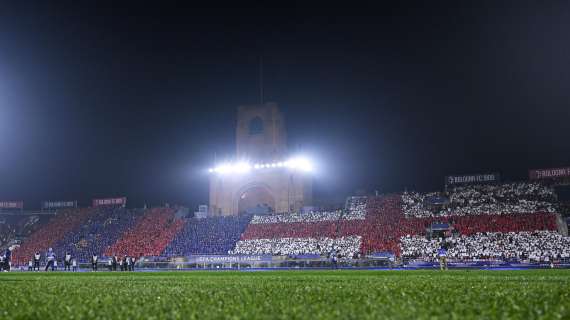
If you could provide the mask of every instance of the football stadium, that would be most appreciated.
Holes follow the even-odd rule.
[[[312,205],[312,173],[317,170],[312,161],[301,156],[287,157],[284,127],[276,128],[275,123],[285,124],[275,103],[237,108],[237,159],[257,159],[255,163],[244,161],[220,164],[210,168],[210,203],[193,212],[181,206],[129,208],[126,197],[98,199],[83,207],[76,201],[45,201],[40,212],[24,210],[24,201],[0,201],[2,266],[3,297],[0,303],[6,315],[17,318],[49,318],[51,314],[64,314],[66,318],[83,317],[174,318],[236,317],[241,318],[379,318],[453,317],[460,318],[564,318],[570,316],[570,238],[568,234],[568,205],[559,199],[558,189],[563,193],[570,188],[570,168],[529,170],[529,180],[506,183],[498,173],[447,176],[441,190],[425,193],[406,191],[397,193],[347,196],[344,206],[332,209],[320,209]],[[442,298],[436,304],[428,293],[436,291]],[[60,301],[61,294],[70,296]]]
[[[12,47],[0,53],[0,319],[562,319],[570,319],[570,167],[567,88],[534,83],[536,96],[554,105],[541,111],[517,88],[506,88],[501,103],[516,109],[516,115],[484,100],[495,94],[478,72],[493,74],[496,65],[478,50],[479,63],[470,61],[469,80],[439,80],[423,74],[458,74],[454,66],[467,63],[452,52],[418,48],[431,62],[415,59],[408,46],[449,37],[449,48],[462,48],[476,40],[452,36],[456,13],[469,20],[473,11],[460,8],[391,8],[366,23],[359,14],[340,26],[332,15],[297,13],[282,15],[266,8],[244,10],[164,12],[130,5],[121,9],[43,4],[33,8],[14,8],[0,23],[16,30],[0,34],[0,41]],[[265,41],[263,59],[241,62],[251,35]],[[483,40],[490,47],[494,38],[512,34],[511,23],[495,26],[505,34],[489,32],[487,22],[476,21]],[[451,94],[455,98],[473,95],[476,106],[440,107],[440,101]],[[522,18],[537,13],[529,9],[510,18],[533,25],[551,26],[548,18],[534,24]],[[504,11],[485,8],[476,15],[502,20]],[[336,35],[355,40],[350,49],[337,43]],[[537,53],[532,63],[552,63]],[[421,72],[407,72],[409,58]],[[445,31],[430,19],[441,15]],[[382,52],[398,47],[382,57],[367,50]],[[440,91],[442,83],[458,90]],[[375,20],[384,17],[389,31]],[[210,23],[219,14],[224,23]],[[355,88],[348,73],[359,79]],[[375,38],[380,32],[388,44]],[[398,78],[419,78],[418,83]],[[385,79],[372,70],[386,72]],[[334,76],[348,77],[338,83]],[[292,46],[284,50],[281,40]],[[334,69],[340,63],[351,67]]]

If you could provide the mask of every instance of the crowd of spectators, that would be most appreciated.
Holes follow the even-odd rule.
[[[471,185],[454,187],[447,193],[434,193],[422,194],[415,192],[406,192],[402,193],[403,213],[407,216],[422,217],[460,215],[509,214],[518,214],[542,212],[556,213],[556,197],[553,189],[538,183],[523,183],[511,183],[496,185]],[[436,205],[427,200],[434,198],[447,200]]]
[[[401,196],[395,195],[389,195],[370,199],[368,206],[368,216],[365,224],[354,224],[342,227],[341,232],[343,228],[350,228],[353,234],[359,234],[363,236],[363,252],[368,253],[382,251],[390,251],[397,254],[400,250],[399,242],[401,237],[419,235],[424,236],[433,223],[444,223],[450,225],[455,233],[466,235],[471,235],[482,232],[502,232],[502,233],[540,230],[557,231],[556,215],[551,213],[512,213],[500,215],[429,216],[420,218],[405,216],[402,212],[403,208]]]
[[[46,252],[48,248],[53,247],[69,233],[78,229],[93,214],[94,210],[90,208],[72,208],[66,209],[58,210],[56,214],[50,221],[39,228],[23,241],[20,247],[15,250],[13,260],[16,265],[27,263],[32,256],[37,252]]]
[[[25,263],[37,252],[43,253],[52,246],[59,258],[67,252],[81,262],[86,262],[94,254],[102,256],[185,256],[193,254],[275,254],[279,255],[326,254],[332,250],[338,251],[342,256],[350,257],[359,252],[366,254],[386,251],[412,257],[422,250],[423,237],[433,224],[447,224],[455,237],[454,248],[464,248],[458,254],[477,255],[480,248],[469,244],[470,239],[505,246],[501,234],[518,244],[528,241],[530,250],[541,241],[556,240],[554,231],[558,228],[555,212],[562,212],[552,189],[536,183],[514,183],[497,185],[475,185],[455,187],[447,193],[433,193],[423,194],[412,192],[372,197],[350,197],[344,210],[318,211],[303,213],[226,217],[211,217],[203,219],[176,217],[174,208],[159,208],[144,210],[128,210],[124,208],[106,207],[61,210],[46,224],[30,224],[41,226],[28,237],[14,253],[14,263]],[[12,228],[4,232],[0,229],[1,243],[14,238]],[[547,254],[554,249],[544,245]],[[532,257],[521,253],[514,257]],[[433,250],[429,241],[426,250]],[[0,228],[7,228],[5,224],[0,223]],[[541,251],[538,259],[546,254]]]
[[[366,210],[368,197],[362,196],[353,196],[348,199],[346,207],[346,211],[342,218],[348,220],[362,220],[366,218]]]
[[[414,258],[435,259],[441,245],[448,247],[447,254],[449,258],[462,260],[485,259],[493,259],[541,262],[549,261],[553,259],[570,259],[570,237],[565,237],[556,232],[548,231],[535,231],[533,232],[513,232],[503,233],[499,232],[479,233],[448,238],[444,241],[440,239],[428,239],[422,236],[406,236],[401,238],[401,252],[403,257]]]
[[[254,215],[251,221],[251,224],[267,224],[290,223],[304,223],[311,222],[332,221],[336,221],[341,219],[342,214],[342,210],[337,210],[335,211],[313,211],[306,213],[292,213],[269,215]]]
[[[230,254],[253,255],[255,254],[260,255],[264,254],[273,255],[296,255],[313,254],[326,256],[335,251],[340,257],[351,258],[357,256],[360,250],[361,240],[361,236],[348,236],[350,237],[332,238],[284,238],[262,239],[242,240],[238,241],[235,248],[229,252]]]
[[[570,202],[561,202],[560,205],[560,211],[561,215],[568,218],[569,216],[570,218]]]
[[[366,202],[362,203],[362,199],[357,202],[353,203],[345,210],[321,211],[312,211],[305,213],[291,213],[267,215],[254,215],[251,221],[251,224],[267,224],[290,223],[305,223],[320,222],[344,220],[363,220],[366,216]]]
[[[416,233],[416,228],[422,230],[425,226],[421,226],[403,224],[404,217],[402,213],[402,200],[400,195],[391,194],[393,195],[384,195],[368,199],[366,220],[362,223],[346,225],[342,225],[340,229],[342,233],[352,233],[362,235],[362,245],[361,249],[362,253],[367,254],[378,252],[391,252],[398,255],[400,250],[399,241],[399,237],[412,229]]]
[[[241,237],[242,240],[270,238],[305,238],[336,237],[337,231],[338,221],[321,221],[319,222],[309,222],[285,223],[249,224]]]
[[[67,252],[80,262],[84,263],[89,261],[93,254],[101,256],[105,250],[117,241],[125,231],[131,229],[144,213],[143,209],[127,209],[123,207],[109,206],[101,206],[93,209],[93,213],[89,218],[78,230],[69,233],[53,247],[58,257],[62,257]]]
[[[443,195],[438,192],[433,192],[424,194],[417,192],[409,192],[405,191],[401,196],[403,213],[407,216],[416,217],[430,217],[436,215],[444,215],[444,213],[440,210],[435,209],[431,206],[429,204],[427,200],[433,197],[442,197]]]
[[[134,227],[124,232],[121,238],[111,246],[105,250],[105,256],[127,255],[128,256],[138,258],[142,256],[159,256],[165,249],[168,244],[173,240],[175,236],[184,226],[183,220],[175,219],[175,210],[168,208],[154,208],[148,210],[144,217],[137,222]]]
[[[4,250],[16,241],[26,238],[49,220],[49,215],[27,214],[0,214],[0,252]]]
[[[251,220],[251,215],[241,215],[236,217],[231,216],[225,217],[210,217],[202,219],[192,218],[186,221],[183,229],[179,232],[171,243],[165,249],[164,254],[168,256],[186,256],[192,254],[226,254],[237,242]]]
[[[280,255],[327,254],[334,249],[345,257],[352,257],[360,251],[362,237],[358,233],[365,224],[367,197],[353,197],[348,199],[345,210],[327,211],[314,211],[302,214],[287,214],[260,216],[255,215],[234,249],[229,252],[233,254],[273,254]]]
[[[16,238],[16,229],[14,225],[10,223],[9,223],[4,220],[5,221],[0,221],[0,252],[2,252],[8,247],[9,247]]]

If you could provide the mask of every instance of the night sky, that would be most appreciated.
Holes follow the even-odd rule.
[[[142,8],[140,4],[90,5],[21,1],[27,3],[14,6],[3,4],[0,9],[0,200],[25,200],[27,208],[38,208],[41,200],[78,200],[86,206],[93,197],[128,196],[131,207],[168,202],[192,206],[207,202],[208,180],[205,171],[217,159],[233,155],[237,105],[258,103],[258,59],[264,57],[265,100],[277,102],[287,118],[290,150],[311,155],[317,162],[315,197],[327,201],[342,198],[359,189],[387,192],[413,189],[423,191],[442,189],[446,174],[500,172],[507,179],[526,179],[528,169],[570,165],[570,9],[569,1],[460,2],[425,1],[422,5],[393,1],[388,5],[341,7],[294,5],[290,7],[251,7],[235,1],[233,7],[187,8],[181,4]]]

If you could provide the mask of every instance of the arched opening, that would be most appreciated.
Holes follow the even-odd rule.
[[[270,193],[265,187],[256,186],[248,189],[240,194],[238,204],[238,214],[269,214],[274,212],[275,208],[275,201],[273,197]]]

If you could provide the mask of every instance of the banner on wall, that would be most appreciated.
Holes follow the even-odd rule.
[[[0,201],[0,209],[23,209],[23,201]]]
[[[492,183],[500,183],[500,173],[486,173],[484,174],[460,175],[447,176],[445,179],[446,181],[446,185],[450,186],[455,185],[469,184]]]
[[[113,198],[97,199],[93,199],[93,207],[102,206],[126,206],[127,198],[125,197],[119,197],[117,198]]]
[[[42,209],[51,209],[70,208],[76,208],[78,203],[77,201],[46,201],[42,202]]]
[[[203,255],[201,256],[190,256],[189,263],[204,263],[208,264],[217,263],[242,263],[265,262],[272,262],[272,255],[245,255],[241,256],[237,255],[236,256],[228,255]]]
[[[529,170],[529,179],[532,180],[556,179],[559,178],[566,178],[570,177],[570,167],[566,167],[564,168],[559,168],[539,169]]]

